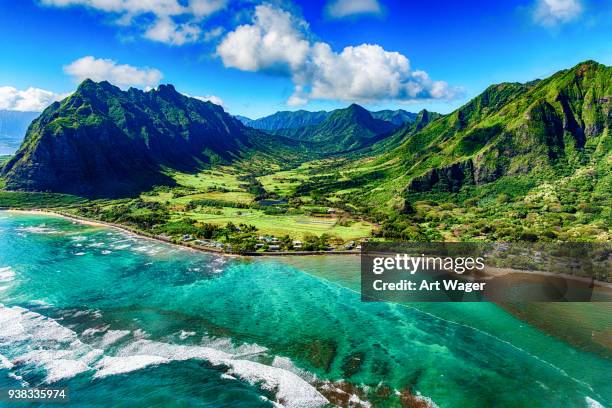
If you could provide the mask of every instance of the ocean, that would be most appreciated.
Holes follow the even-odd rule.
[[[0,212],[0,391],[22,387],[67,388],[71,407],[256,407],[263,406],[316,407],[349,403],[377,406],[401,406],[402,395],[409,393],[433,407],[604,407],[612,405],[612,361],[599,354],[579,349],[518,319],[493,303],[398,304],[360,301],[358,256],[264,258],[234,258],[202,253],[130,235],[119,230],[80,224],[54,216]],[[0,397],[0,407],[15,405]],[[18,406],[46,406],[39,402]]]

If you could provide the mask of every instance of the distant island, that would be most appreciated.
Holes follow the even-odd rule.
[[[540,81],[495,84],[454,112],[445,115],[426,111],[411,113],[403,110],[371,112],[356,104],[330,112],[286,111],[256,120],[230,115],[217,105],[182,95],[169,84],[147,92],[134,89],[123,91],[109,83],[85,80],[71,96],[48,107],[29,127],[23,143],[14,156],[4,157],[0,175],[0,208],[42,208],[119,225],[173,242],[184,243],[235,253],[265,253],[291,251],[343,252],[356,250],[364,240],[443,241],[609,241],[612,200],[611,144],[612,67],[588,60]]]

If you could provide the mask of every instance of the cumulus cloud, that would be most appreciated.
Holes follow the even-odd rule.
[[[0,86],[0,109],[4,110],[27,111],[42,111],[53,102],[65,98],[69,94],[60,94],[38,88],[30,87],[25,90],[19,90],[10,86]]]
[[[201,29],[196,24],[190,23],[176,24],[171,18],[165,17],[159,19],[144,32],[144,37],[154,41],[162,42],[172,45],[183,45],[183,44],[196,41],[199,37],[201,33]]]
[[[545,26],[555,26],[559,24],[569,22],[579,17],[583,10],[583,6],[581,0],[537,0],[534,13],[534,19],[536,22]]]
[[[80,6],[115,15],[117,24],[137,27],[145,38],[171,45],[182,45],[186,43],[197,41],[200,37],[202,30],[199,25],[205,18],[226,7],[227,0],[190,0],[186,1],[170,0],[41,0],[42,5],[59,7]]]
[[[256,6],[253,22],[238,27],[226,35],[217,48],[217,52],[226,67],[231,67],[246,71],[260,71],[290,76],[294,84],[294,92],[286,103],[293,105],[302,105],[313,99],[326,99],[367,102],[387,100],[407,101],[421,99],[451,99],[457,91],[442,81],[432,81],[426,72],[411,69],[408,58],[397,52],[390,52],[375,44],[364,44],[346,47],[340,52],[334,51],[328,43],[311,40],[308,24],[296,16],[267,4]]]
[[[217,52],[221,57],[225,66],[232,67],[247,71],[272,70],[288,70],[292,72],[299,70],[305,64],[310,48],[310,44],[306,37],[308,26],[303,20],[297,18],[285,11],[276,9],[269,5],[258,5],[256,9],[252,24],[241,25],[226,36],[217,48]]]
[[[351,16],[369,14],[378,15],[382,13],[382,8],[377,0],[331,0],[326,7],[326,14],[332,18],[343,18]]]
[[[154,87],[159,83],[163,76],[159,70],[151,68],[140,68],[125,64],[119,64],[110,59],[106,59],[96,58],[92,56],[87,56],[76,60],[69,64],[63,67],[65,73],[71,76],[77,83],[89,78],[95,81],[101,81],[106,80],[124,89],[132,86],[146,88]]]

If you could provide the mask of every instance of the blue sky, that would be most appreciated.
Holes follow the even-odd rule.
[[[221,102],[230,113],[258,117],[280,110],[309,109],[335,109],[355,101],[371,109],[400,108],[415,111],[425,108],[445,113],[458,107],[493,83],[505,81],[526,81],[548,75],[590,58],[608,65],[612,64],[612,0],[401,1],[383,0],[259,1],[237,0],[51,0],[0,1],[0,45],[2,52],[0,67],[0,109],[28,110],[41,109],[53,100],[69,94],[83,78],[106,79],[125,89],[132,85],[144,89],[171,82],[180,92]]]

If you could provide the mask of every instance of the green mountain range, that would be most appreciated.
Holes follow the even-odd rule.
[[[406,124],[414,122],[417,118],[418,114],[406,111],[402,109],[398,109],[396,110],[390,110],[372,111],[371,113],[374,118],[390,122],[399,127]]]
[[[494,181],[504,176],[546,172],[552,175],[564,169],[573,169],[603,158],[609,153],[610,145],[609,131],[612,121],[611,103],[612,87],[612,68],[590,61],[568,70],[561,71],[547,79],[525,83],[504,83],[490,86],[481,94],[451,114],[441,117],[411,136],[402,145],[377,158],[380,163],[394,162],[395,171],[407,180],[408,191],[457,191],[465,184],[478,185]]]
[[[174,185],[169,171],[196,172],[222,163],[257,177],[273,175],[262,181],[276,190],[266,190],[258,180],[250,179],[249,190],[259,197],[269,196],[333,206],[381,224],[383,236],[410,239],[454,239],[426,232],[443,230],[443,234],[462,234],[448,226],[460,221],[460,226],[487,224],[469,233],[472,237],[481,233],[499,239],[516,239],[529,224],[538,226],[538,234],[577,236],[601,234],[606,217],[609,224],[612,185],[610,128],[612,123],[612,67],[588,61],[544,79],[525,83],[503,83],[490,86],[484,92],[450,114],[442,115],[423,110],[401,126],[393,123],[393,112],[378,117],[357,104],[330,112],[322,121],[319,112],[279,112],[265,132],[248,127],[218,106],[181,95],[167,84],[147,93],[133,89],[124,92],[107,83],[83,82],[72,96],[47,108],[32,124],[20,149],[2,168],[1,175],[7,189],[61,192],[89,196],[114,196],[137,193],[158,185]],[[285,180],[273,174],[281,170],[295,168],[308,160],[313,162]],[[576,225],[588,225],[592,232],[587,234]]]
[[[172,184],[173,180],[164,173],[164,169],[193,171],[216,162],[231,162],[241,158],[257,156],[262,159],[271,155],[273,146],[276,153],[284,151],[285,141],[245,126],[217,105],[187,97],[179,93],[170,85],[162,85],[156,90],[145,92],[133,88],[125,92],[107,82],[96,83],[87,79],[65,100],[53,103],[32,123],[19,150],[4,166],[1,173],[8,189],[17,189],[68,193],[87,196],[114,196],[128,194],[162,184]]]
[[[302,110],[296,111],[280,111],[268,116],[257,119],[251,119],[241,116],[235,116],[246,125],[258,129],[266,131],[276,131],[282,129],[292,129],[311,125],[315,125],[326,119],[330,114],[330,112],[322,111],[313,112]]]
[[[336,154],[342,152],[351,151],[367,147],[388,136],[398,127],[392,123],[374,118],[368,110],[356,104],[352,104],[348,108],[335,110],[324,120],[318,124],[291,129],[281,129],[273,133],[298,141],[312,143],[315,150],[329,154]]]
[[[282,111],[257,119],[251,119],[247,117],[236,115],[235,117],[248,126],[261,130],[274,132],[284,129],[293,129],[312,125],[316,125],[322,122],[335,112],[321,111],[312,112],[304,110],[296,111]],[[376,119],[384,120],[393,124],[398,127],[415,121],[417,114],[400,109],[396,110],[392,110],[370,111],[371,115]]]

